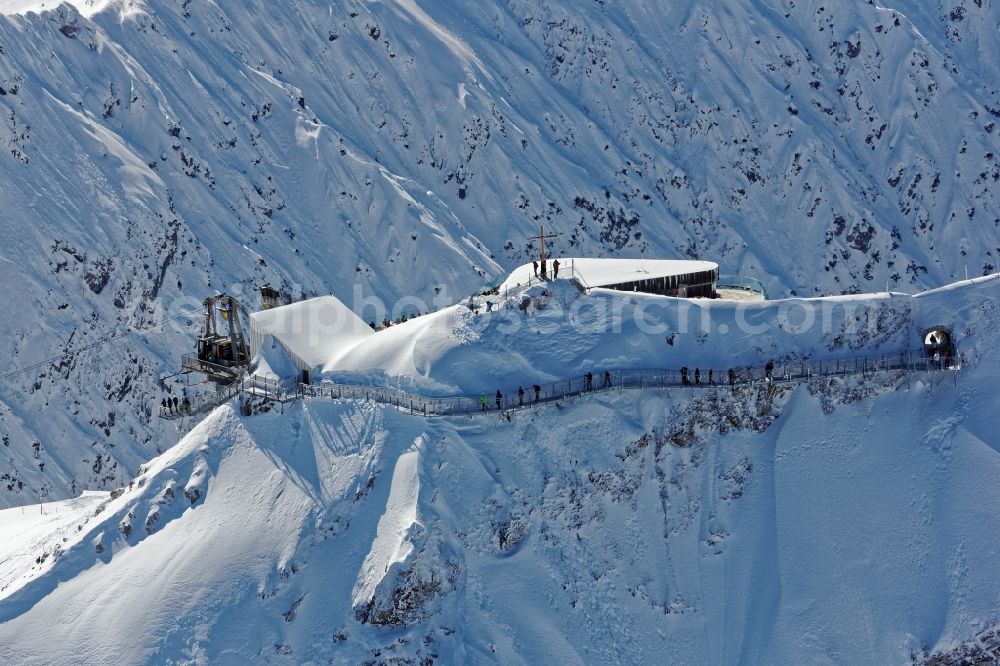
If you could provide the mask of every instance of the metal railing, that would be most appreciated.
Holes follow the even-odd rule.
[[[540,285],[549,285],[558,280],[567,280],[573,283],[581,293],[588,293],[592,288],[582,275],[573,264],[566,265],[560,264],[559,272],[560,278],[551,277],[553,270],[550,265],[547,269],[547,273],[550,277],[544,278],[529,274],[527,281],[523,283],[517,283],[498,293],[497,298],[513,305],[513,298],[533,286]]]
[[[806,359],[785,359],[775,362],[769,372],[766,365],[734,368],[731,382],[728,368],[712,368],[710,378],[708,368],[689,368],[686,377],[680,369],[600,369],[588,378],[586,374],[541,384],[530,383],[496,388],[476,396],[429,397],[390,387],[336,383],[327,381],[317,384],[299,384],[252,377],[245,377],[215,392],[198,396],[187,406],[159,410],[162,419],[179,419],[203,414],[241,394],[278,402],[285,402],[306,397],[369,401],[392,406],[416,414],[427,416],[449,416],[525,408],[561,400],[565,398],[615,390],[682,389],[696,391],[735,387],[761,382],[772,382],[777,384],[798,383],[816,378],[860,375],[888,371],[906,373],[957,370],[959,366],[945,366],[943,361],[934,361],[922,350],[887,354],[873,354],[815,361]]]
[[[193,372],[204,372],[209,371],[213,374],[220,375],[230,375],[235,378],[239,377],[243,370],[247,364],[237,364],[231,361],[219,359],[216,363],[200,359],[197,353],[190,353],[182,356],[182,370]]]
[[[186,402],[179,402],[177,407],[170,406],[165,408],[161,405],[159,415],[161,419],[172,420],[181,419],[206,413],[241,394],[246,394],[283,402],[288,400],[293,395],[296,384],[257,377],[249,377],[245,376],[212,392],[208,392],[195,395],[193,399],[188,398]]]
[[[750,277],[730,275],[720,275],[716,285],[716,289],[722,289],[737,290],[758,293],[766,298],[766,290],[764,286],[760,281]]]

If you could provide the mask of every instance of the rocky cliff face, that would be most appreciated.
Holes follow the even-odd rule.
[[[1000,75],[996,70],[998,10],[991,0],[935,3],[708,2],[492,0],[478,3],[152,0],[116,1],[26,12],[27,2],[0,2],[0,168],[3,172],[0,274],[8,314],[0,323],[0,373],[35,366],[0,382],[0,506],[65,495],[126,479],[169,433],[152,415],[182,351],[189,351],[198,319],[180,316],[164,328],[153,324],[196,308],[206,294],[225,289],[253,300],[252,287],[267,280],[289,292],[364,296],[457,299],[531,255],[538,225],[558,233],[550,250],[588,255],[695,257],[717,260],[725,271],[759,276],[775,295],[921,288],[1000,267]],[[116,342],[43,364],[69,350],[131,332]]]

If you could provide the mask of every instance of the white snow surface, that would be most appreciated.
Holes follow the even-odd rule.
[[[61,548],[61,539],[56,537],[76,538],[76,525],[90,517],[96,509],[107,502],[110,493],[100,491],[85,491],[79,498],[35,505],[29,505],[0,511],[0,534],[3,538],[0,542],[0,593],[9,594],[51,565],[50,557]],[[46,562],[37,562],[39,550],[46,551]]]
[[[405,563],[413,550],[413,545],[409,538],[413,532],[422,528],[418,521],[420,450],[416,448],[399,456],[395,463],[385,510],[379,521],[371,548],[363,563],[351,599],[355,606],[367,604],[375,595],[377,584],[388,574],[390,567]]]
[[[83,16],[89,17],[110,7],[116,6],[134,8],[139,3],[135,0],[75,0],[67,2],[67,0],[0,0],[0,14],[24,14],[29,12],[40,13],[53,10],[64,4],[70,5]]]
[[[996,435],[999,315],[997,277],[961,283],[894,304],[895,296],[869,296],[868,303],[908,334],[928,321],[951,326],[966,360],[961,373],[826,380],[787,389],[765,383],[743,390],[611,392],[512,414],[429,420],[370,404],[311,398],[244,419],[222,406],[169,451],[149,462],[116,500],[98,496],[68,503],[0,512],[0,527],[14,537],[0,575],[0,662],[17,665],[59,663],[348,663],[434,660],[443,663],[904,663],[933,649],[947,649],[1000,622],[996,570],[1000,536],[991,527],[1000,508],[1000,443]],[[460,323],[439,345],[477,349],[480,361],[508,353],[488,324],[470,344]],[[577,337],[601,336],[625,349],[643,347],[636,332],[608,333],[592,322]],[[869,351],[885,345],[861,334],[842,337],[842,344]],[[749,320],[777,327],[779,310],[766,303]],[[722,338],[680,347],[721,356]],[[555,370],[560,362],[537,351],[538,372]],[[659,299],[668,311],[685,303],[678,299]]]

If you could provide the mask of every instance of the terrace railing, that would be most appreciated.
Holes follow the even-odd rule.
[[[716,290],[721,289],[743,291],[759,294],[766,299],[766,290],[764,286],[760,281],[750,277],[731,275],[720,275],[716,285]]]

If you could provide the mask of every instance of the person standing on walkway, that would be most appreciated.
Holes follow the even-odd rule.
[[[688,370],[687,366],[682,366],[680,369],[681,380],[682,386],[686,386],[690,384],[688,377]]]
[[[537,279],[539,276],[539,265],[537,260],[533,260],[532,264],[533,266],[534,275]]]
[[[501,391],[498,389],[496,393],[495,402],[498,410],[500,410],[501,409],[503,397]]]
[[[554,260],[552,264],[553,272],[553,279],[557,279],[560,265],[560,263],[558,259]]]
[[[701,373],[700,368],[696,368],[694,374],[695,380],[695,384],[701,385]]]
[[[611,388],[612,386],[611,375],[609,371],[605,371],[604,375],[604,379],[603,388]]]
[[[535,403],[539,402],[540,398],[541,386],[536,384],[533,386],[535,397]]]
[[[714,373],[713,369],[710,368],[708,371],[708,382],[711,386],[714,382],[713,377]]]
[[[519,387],[518,392],[518,396],[519,406],[523,407],[524,403],[524,392],[525,394],[523,387]]]
[[[592,372],[588,372],[585,376],[585,390],[589,391],[593,390],[593,376]]]
[[[185,395],[183,402],[184,412],[190,414],[190,410],[191,404],[189,398]]]
[[[547,263],[545,259],[542,259],[540,263],[540,276],[542,280],[547,280]]]
[[[733,387],[735,383],[735,372],[733,368],[728,369],[728,381],[730,386]]]
[[[774,367],[774,364],[772,360],[769,360],[765,367],[765,377],[767,381],[771,381]]]
[[[178,408],[178,399],[175,395],[172,399],[173,403],[173,409],[175,413],[179,413]]]
[[[165,413],[166,413],[170,412],[167,406],[167,400],[168,399],[165,398],[161,399],[161,411]]]
[[[488,400],[487,395],[484,391],[481,396],[480,400],[481,404],[481,411],[487,411]]]

